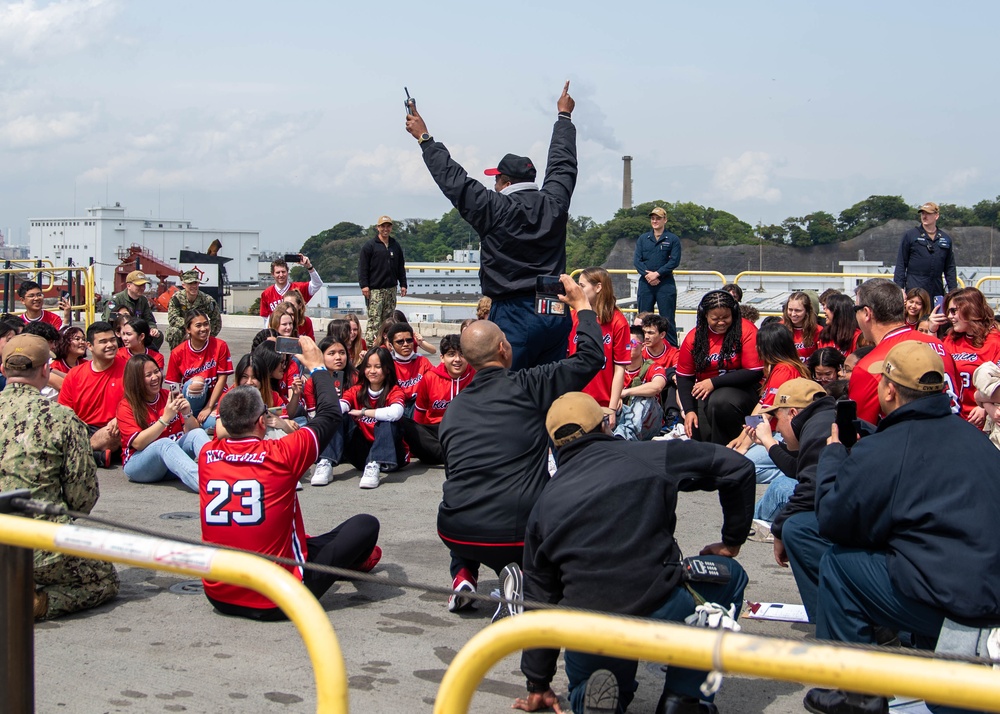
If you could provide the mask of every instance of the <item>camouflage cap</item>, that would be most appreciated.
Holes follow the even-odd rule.
[[[180,276],[180,281],[187,284],[194,283],[201,283],[199,273],[195,270],[188,270],[183,272]]]
[[[21,371],[39,368],[48,362],[50,358],[49,344],[41,337],[36,335],[22,334],[12,338],[3,346],[2,357],[4,368],[17,371]]]

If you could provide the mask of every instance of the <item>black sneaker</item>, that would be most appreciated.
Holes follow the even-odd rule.
[[[609,713],[616,714],[618,710],[619,690],[616,677],[608,670],[600,669],[591,674],[587,682],[584,697],[584,714],[605,714]]]
[[[523,602],[523,577],[520,567],[514,562],[504,567],[501,573],[501,598]],[[523,613],[523,604],[517,603],[510,603],[501,601],[498,605],[497,609],[492,618],[492,623],[507,617],[512,617]]]
[[[878,696],[858,694],[841,690],[815,688],[808,691],[803,701],[804,708],[814,714],[888,714],[889,710],[887,698]]]
[[[110,468],[111,454],[110,450],[92,450],[92,454],[97,467],[102,468]]]
[[[718,708],[712,703],[689,696],[684,696],[665,689],[655,709],[656,714],[718,714]]]

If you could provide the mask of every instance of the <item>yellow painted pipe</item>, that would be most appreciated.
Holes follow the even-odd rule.
[[[767,276],[808,277],[850,278],[850,277],[870,279],[873,278],[883,278],[891,280],[893,276],[889,273],[849,273],[819,272],[785,271],[744,271],[736,275],[733,282],[737,284],[744,278]],[[957,277],[957,281],[960,287],[964,288],[965,284],[961,277]]]
[[[348,691],[346,669],[340,648],[328,616],[312,593],[288,571],[275,564],[253,555],[204,546],[195,546],[162,539],[0,514],[0,542],[26,548],[52,551],[219,581],[253,589],[277,604],[295,625],[303,639],[313,666],[317,696],[317,713],[322,714],[346,714],[348,710]]]
[[[1000,713],[1000,672],[984,666],[896,654],[865,651],[843,647],[690,627],[678,624],[631,620],[611,616],[549,611],[533,612],[503,620],[480,631],[459,651],[446,672],[435,701],[434,714],[456,714],[468,711],[474,692],[491,667],[505,657],[524,648],[564,648],[585,652],[772,679],[804,683],[870,694],[910,696],[938,703]]]

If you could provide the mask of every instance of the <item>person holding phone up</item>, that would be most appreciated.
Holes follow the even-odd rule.
[[[316,294],[323,285],[323,281],[312,265],[308,257],[302,254],[286,254],[283,259],[274,260],[271,264],[271,274],[274,279],[274,284],[261,292],[259,313],[261,317],[267,319],[276,306],[282,302],[284,297],[290,289],[298,291],[306,303]],[[308,271],[310,280],[306,282],[290,282],[289,275],[289,262],[301,265]]]

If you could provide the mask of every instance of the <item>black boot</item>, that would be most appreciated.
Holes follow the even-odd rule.
[[[816,714],[888,714],[889,710],[887,698],[878,696],[867,695],[830,689],[815,688],[807,692],[803,702],[805,709]]]
[[[681,695],[665,689],[655,709],[656,714],[718,714],[718,708],[712,703],[701,701],[694,697]]]

